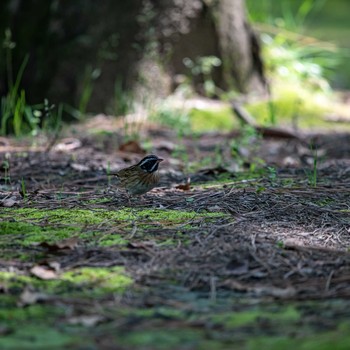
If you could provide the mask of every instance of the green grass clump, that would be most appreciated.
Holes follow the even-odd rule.
[[[280,124],[289,124],[293,123],[303,128],[320,127],[329,126],[329,122],[324,121],[324,116],[328,114],[332,111],[332,98],[329,96],[322,92],[314,92],[309,89],[306,89],[296,82],[295,84],[276,83],[273,94],[273,107],[277,123]],[[269,103],[266,101],[260,101],[246,106],[248,111],[255,117],[258,124],[265,125],[269,125],[271,118],[271,112]]]

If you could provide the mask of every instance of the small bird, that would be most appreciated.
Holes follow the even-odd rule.
[[[148,155],[135,165],[122,169],[116,173],[110,175],[114,175],[119,179],[118,187],[126,189],[128,195],[140,195],[144,194],[154,188],[158,184],[160,176],[159,177],[158,169],[159,163],[164,160],[154,155]]]

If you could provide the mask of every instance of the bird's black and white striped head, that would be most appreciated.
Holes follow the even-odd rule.
[[[158,170],[159,163],[164,160],[154,155],[148,155],[140,161],[137,165],[143,170],[149,173],[152,173]]]

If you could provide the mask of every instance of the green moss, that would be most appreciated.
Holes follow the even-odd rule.
[[[172,210],[146,209],[137,211],[130,209],[124,209],[113,211],[101,209],[94,210],[78,209],[62,209],[48,210],[27,208],[11,209],[4,209],[3,220],[9,220],[0,222],[0,247],[3,249],[10,249],[14,247],[31,247],[35,244],[46,242],[51,244],[72,237],[78,237],[81,242],[87,245],[101,246],[124,245],[128,243],[128,240],[120,234],[115,232],[106,234],[105,231],[111,228],[115,229],[122,225],[122,231],[128,230],[132,231],[133,225],[137,224],[137,230],[138,234],[152,230],[152,228],[171,228],[179,225],[183,225],[190,229],[194,224],[194,219],[212,220],[223,215],[222,213],[201,213]],[[17,249],[14,256],[9,250],[9,257],[14,257],[19,258],[20,254],[24,259],[29,258],[26,253]]]
[[[4,222],[0,222],[0,236],[4,236],[0,238],[0,246],[16,245],[29,246],[35,243],[39,243],[45,241],[51,243],[65,239],[73,236],[81,230],[77,227],[72,227],[58,228],[50,226],[39,226],[22,222]]]
[[[319,206],[324,207],[329,205],[330,204],[334,203],[336,201],[332,198],[325,198],[317,200],[316,200],[313,202]]]
[[[230,173],[229,172],[218,175],[216,179],[212,181],[194,183],[195,186],[199,186],[201,188],[207,189],[220,186],[231,186],[236,188],[240,188],[253,187],[258,184],[261,179],[266,177],[266,172],[263,168],[259,170],[247,172],[245,171],[240,172]]]
[[[102,238],[98,240],[98,242],[99,246],[108,247],[108,246],[119,245],[124,245],[128,243],[128,240],[127,240],[120,235],[118,234],[110,234],[110,235],[102,237]]]
[[[93,199],[85,201],[84,202],[84,203],[89,204],[101,204],[105,203],[110,202],[110,198],[96,198],[98,199]]]
[[[225,349],[225,346],[220,341],[216,341],[212,339],[207,339],[203,331],[199,329],[187,328],[183,327],[178,329],[159,329],[143,330],[124,333],[120,338],[121,344],[129,348],[156,349]]]
[[[350,328],[348,324],[345,328],[340,326],[338,330],[300,338],[296,338],[288,336],[269,337],[268,336],[262,337],[255,337],[248,340],[246,348],[250,350],[258,350],[262,349],[277,350],[281,349],[290,350],[298,349],[303,350],[346,350],[350,348]]]
[[[111,211],[100,209],[91,210],[81,209],[64,209],[44,210],[28,208],[21,208],[13,210],[6,210],[16,219],[24,219],[33,223],[58,224],[62,225],[69,224],[70,226],[79,225],[89,225],[100,224],[104,222],[123,220],[130,218],[130,211],[125,210]]]
[[[27,286],[31,286],[43,293],[52,294],[65,294],[74,295],[81,294],[89,296],[100,295],[111,292],[122,292],[132,283],[132,279],[126,275],[122,267],[102,268],[93,268],[83,267],[85,268],[74,269],[61,274],[57,279],[44,281],[31,276],[21,275],[11,272],[0,272],[0,284],[2,285],[7,289],[21,291]]]
[[[107,226],[114,226],[119,223],[127,221],[136,221],[140,223],[160,222],[167,223],[174,225],[193,218],[201,216],[210,217],[218,214],[206,213],[201,213],[172,210],[147,209],[141,210],[123,209],[112,211],[101,209],[90,210],[84,209],[64,209],[44,210],[36,209],[20,208],[18,209],[6,209],[4,213],[7,213],[9,218],[23,222],[28,222],[38,224],[53,225],[51,224],[75,226],[103,224]]]
[[[61,280],[65,282],[69,282],[80,288],[86,288],[98,289],[102,292],[120,292],[124,291],[126,287],[132,283],[132,279],[125,274],[124,268],[120,267],[104,268],[86,268],[82,268],[68,271],[61,276]]]
[[[72,346],[76,343],[80,344],[84,343],[84,340],[80,340],[78,337],[74,338],[73,337],[43,323],[28,325],[25,327],[19,327],[15,328],[13,333],[0,337],[0,348],[3,350],[29,350],[36,349],[38,350],[51,349],[55,350],[62,349],[68,346]]]
[[[209,110],[193,109],[190,113],[190,119],[193,132],[203,132],[216,130],[221,131],[227,131],[232,130],[235,125],[233,116],[232,111],[230,107],[223,107],[225,108]]]
[[[212,319],[213,322],[222,324],[226,327],[231,328],[239,327],[245,325],[254,324],[257,320],[262,319],[269,320],[275,323],[278,321],[279,325],[284,322],[285,323],[296,322],[301,318],[300,313],[293,307],[292,306],[282,309],[277,312],[271,312],[264,310],[252,310],[241,312],[233,312],[215,315]]]
[[[330,96],[325,93],[319,92],[313,92],[301,86],[297,83],[288,85],[282,82],[276,82],[273,94],[273,106],[277,124],[290,124],[297,121],[298,126],[302,128],[309,128],[316,127],[329,129],[330,127],[337,128],[340,124],[325,121],[324,116],[331,114],[339,115],[344,114],[341,104],[337,104],[334,96]],[[271,120],[271,116],[270,107],[267,101],[260,101],[246,106],[247,110],[254,116],[258,124],[269,125]]]
[[[16,325],[18,321],[20,323],[28,321],[37,320],[51,319],[52,317],[56,317],[60,316],[64,314],[64,310],[58,307],[38,305],[30,305],[24,308],[17,306],[15,300],[11,304],[6,307],[2,306],[0,310],[0,322],[8,322],[9,325]]]

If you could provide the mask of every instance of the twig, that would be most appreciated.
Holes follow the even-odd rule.
[[[290,131],[278,128],[270,127],[265,127],[257,125],[253,117],[249,113],[249,112],[236,102],[232,102],[232,109],[233,111],[240,121],[252,127],[264,137],[272,137],[286,139],[296,139],[302,141],[298,135]]]
[[[332,270],[329,275],[327,279],[325,287],[325,291],[328,292],[329,290],[330,285],[332,277],[333,277],[334,271],[335,270]]]

